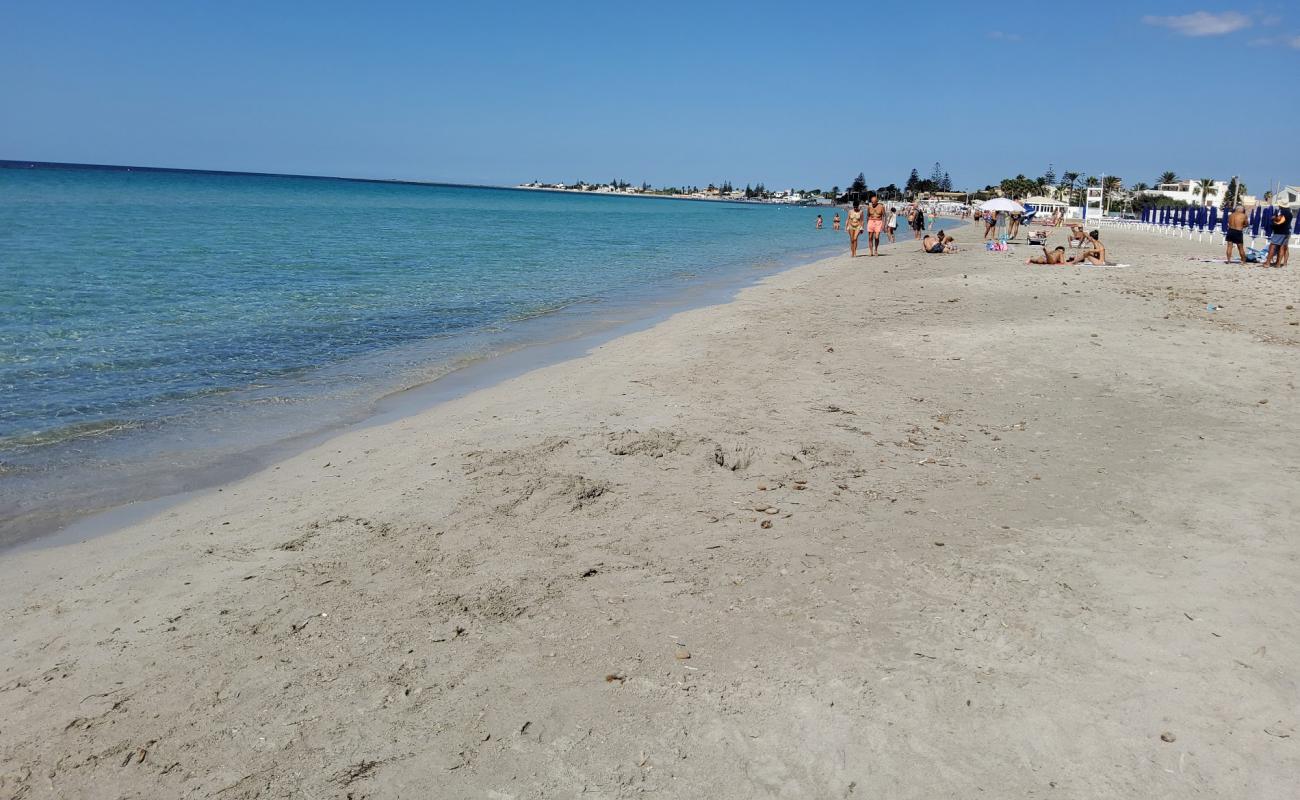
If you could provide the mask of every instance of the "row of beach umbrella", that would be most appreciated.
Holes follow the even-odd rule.
[[[1213,206],[1203,207],[1161,208],[1145,208],[1142,215],[1142,223],[1154,229],[1171,233],[1204,234],[1227,233],[1228,214]],[[1266,207],[1256,206],[1248,215],[1248,227],[1252,238],[1271,235],[1276,208],[1271,205]]]

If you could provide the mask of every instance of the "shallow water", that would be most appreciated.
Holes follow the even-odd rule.
[[[52,517],[69,492],[93,495],[147,463],[183,469],[360,417],[383,395],[438,377],[470,361],[557,334],[558,327],[582,328],[619,321],[640,302],[747,275],[782,260],[843,246],[842,234],[813,230],[814,209],[299,178],[94,170],[0,169],[0,524],[47,506]]]

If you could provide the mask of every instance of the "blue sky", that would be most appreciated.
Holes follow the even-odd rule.
[[[5,2],[0,37],[0,158],[91,162],[508,184],[528,180],[623,179],[661,184],[764,181],[769,187],[846,185],[861,169],[872,184],[902,183],[913,166],[925,175],[938,159],[960,187],[977,187],[1018,172],[1039,175],[1048,167],[1150,182],[1165,168],[1187,177],[1242,175],[1253,191],[1270,180],[1300,183],[1294,136],[1300,122],[1300,4],[1247,7],[1228,12],[1177,2],[1024,3],[564,2],[291,3],[237,2]]]

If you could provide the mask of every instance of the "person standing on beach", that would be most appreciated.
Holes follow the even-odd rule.
[[[990,236],[996,229],[996,212],[988,211],[984,211],[984,218],[985,228],[983,236],[984,240],[989,240]]]
[[[859,201],[854,200],[852,209],[848,212],[846,224],[846,230],[849,234],[850,240],[851,257],[857,257],[858,240],[864,226],[863,221],[863,213],[860,208]]]
[[[869,251],[869,256],[879,256],[880,237],[885,225],[886,207],[879,200],[877,195],[872,194],[866,210]]]
[[[1244,210],[1244,206],[1238,205],[1228,217],[1225,238],[1226,248],[1225,263],[1230,264],[1234,244],[1236,245],[1242,263],[1246,264],[1246,255],[1244,247],[1244,230],[1248,223],[1248,217]]]
[[[898,223],[898,219],[899,215],[896,207],[889,208],[889,214],[887,222],[887,230],[889,242],[893,244],[896,240],[895,236]]]
[[[823,217],[819,214],[816,218],[815,228],[820,231],[823,227]]]
[[[912,226],[914,230],[914,239],[921,240],[925,227],[925,214],[921,207],[917,204],[912,219]]]
[[[1013,240],[1017,237],[1022,217],[1021,213],[1017,212],[1013,212],[1009,214],[1009,221],[1008,240]],[[1016,197],[1012,199],[1016,204],[1020,204],[1020,198]]]
[[[1263,266],[1268,267],[1286,267],[1289,257],[1289,241],[1292,231],[1293,214],[1289,207],[1281,206],[1276,209],[1272,222],[1273,226],[1269,240],[1269,250]]]

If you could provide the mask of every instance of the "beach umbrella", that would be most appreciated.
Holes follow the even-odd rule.
[[[1212,233],[1219,225],[1219,216],[1217,207],[1212,207],[1209,209],[1208,222],[1208,227]]]
[[[980,210],[985,211],[1020,213],[1024,212],[1025,208],[1019,204],[1005,198],[995,198],[982,203],[979,207]]]
[[[1169,221],[1169,208],[1165,207],[1165,208],[1160,209],[1160,219],[1159,223],[1162,227],[1168,225]]]
[[[1273,225],[1272,219],[1275,213],[1274,208],[1272,205],[1265,208],[1261,216],[1261,226],[1263,230],[1263,235],[1267,237],[1272,235]]]
[[[1149,223],[1150,208],[1144,208],[1142,214],[1141,218],[1143,223]]]
[[[1207,227],[1212,227],[1209,222],[1209,208],[1203,206],[1199,208],[1198,219],[1198,229],[1203,232]]]
[[[1249,220],[1252,238],[1258,237],[1260,232],[1261,219],[1262,215],[1262,208],[1256,205],[1251,214]]]

